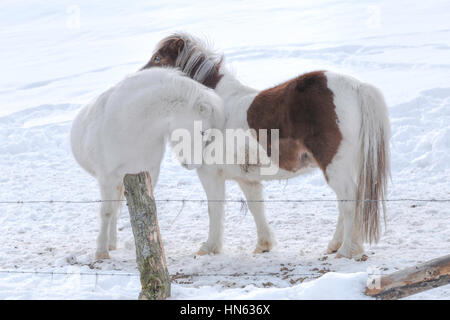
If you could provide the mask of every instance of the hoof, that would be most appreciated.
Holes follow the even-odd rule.
[[[263,249],[258,247],[252,252],[255,254],[260,254],[269,252],[271,250],[265,249]]]
[[[200,249],[197,253],[197,255],[202,256],[206,255],[209,253]]]
[[[108,252],[96,252],[95,257],[98,261],[99,260],[109,259],[110,257]]]
[[[353,259],[352,258],[356,261],[360,262],[362,261],[366,261],[368,258],[368,256],[364,254],[360,254],[349,256],[344,255],[340,253],[337,253],[335,257],[335,259],[345,258],[349,259]]]
[[[217,254],[221,252],[221,250],[218,246],[212,245],[208,245],[207,243],[203,243],[200,249],[198,250],[197,255],[203,256],[204,255],[213,254]]]
[[[328,245],[327,250],[326,249],[327,254],[331,254],[337,252],[338,250],[341,246],[341,244],[339,244],[333,241],[330,241]]]
[[[338,250],[336,249],[335,249],[328,247],[326,251],[327,254],[332,254],[336,252]]]
[[[365,258],[367,261],[367,255],[366,257],[364,254],[364,250],[362,246],[355,246],[351,248],[347,247],[347,248],[342,247],[337,251],[335,258],[339,259],[340,258],[345,258],[352,259],[352,258],[358,261],[366,261],[362,258],[365,256],[366,258]]]
[[[268,236],[264,237],[265,238],[258,239],[257,245],[254,251],[252,252],[255,254],[259,254],[269,252],[273,247],[276,242],[275,241],[272,233],[270,232]]]

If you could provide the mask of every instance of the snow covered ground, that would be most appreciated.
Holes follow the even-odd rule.
[[[70,152],[68,137],[72,118],[84,104],[147,62],[157,41],[173,31],[182,30],[210,39],[216,48],[224,52],[227,64],[245,84],[262,89],[311,70],[326,69],[349,74],[379,87],[386,95],[392,123],[392,183],[388,198],[450,199],[450,3],[446,1],[194,1],[16,1],[4,0],[0,7],[0,201],[33,200],[93,200],[99,198],[96,182],[76,164]],[[363,292],[368,273],[387,273],[450,253],[450,202],[388,202],[387,228],[379,244],[367,248],[369,259],[363,262],[338,259],[324,253],[337,221],[337,203],[267,203],[267,215],[278,242],[273,251],[262,255],[251,254],[257,238],[252,216],[237,203],[227,205],[224,252],[216,256],[196,256],[195,252],[207,237],[208,220],[206,203],[159,202],[158,213],[170,273],[174,275],[172,299],[365,299]],[[136,299],[139,289],[133,239],[126,206],[119,221],[119,246],[108,261],[96,262],[93,255],[98,228],[97,204],[60,204],[0,204],[0,299],[60,298],[65,299]],[[182,169],[168,151],[155,194],[157,199],[205,199],[204,194],[195,172]],[[335,199],[319,172],[287,181],[266,183],[265,199]],[[411,297],[415,299],[450,299],[449,285]],[[236,184],[228,182],[228,199],[239,199],[243,197]],[[42,273],[21,273],[35,270]]]

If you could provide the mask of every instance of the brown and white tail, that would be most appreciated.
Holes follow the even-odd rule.
[[[361,109],[361,124],[359,140],[360,144],[359,157],[357,172],[356,211],[356,222],[361,232],[364,241],[371,243],[379,241],[381,230],[380,222],[381,208],[385,217],[386,210],[385,199],[387,192],[387,181],[390,176],[390,156],[389,151],[390,125],[387,108],[384,98],[380,91],[376,88],[368,84],[363,83],[359,87],[358,92]]]

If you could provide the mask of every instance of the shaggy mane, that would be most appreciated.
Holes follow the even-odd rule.
[[[216,52],[206,43],[200,39],[184,32],[177,32],[161,40],[158,44],[155,51],[156,52],[171,42],[180,39],[184,40],[184,46],[177,58],[174,66],[177,67],[184,73],[193,79],[201,83],[205,84],[217,77],[221,65],[224,59],[223,55]]]

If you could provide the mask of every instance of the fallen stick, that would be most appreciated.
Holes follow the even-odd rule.
[[[450,254],[445,256],[425,262],[419,265],[398,271],[389,275],[382,276],[378,278],[372,278],[372,280],[367,286],[365,294],[383,300],[393,300],[402,298],[421,292],[441,286],[445,285],[450,283]]]
[[[156,206],[150,181],[150,176],[148,172],[142,172],[138,174],[126,174],[123,180],[131,224],[135,240],[136,252],[136,259],[140,275],[142,290],[139,296],[140,300],[158,300],[165,299],[170,296],[171,287],[169,274],[167,269],[165,256],[159,229],[158,223]]]

